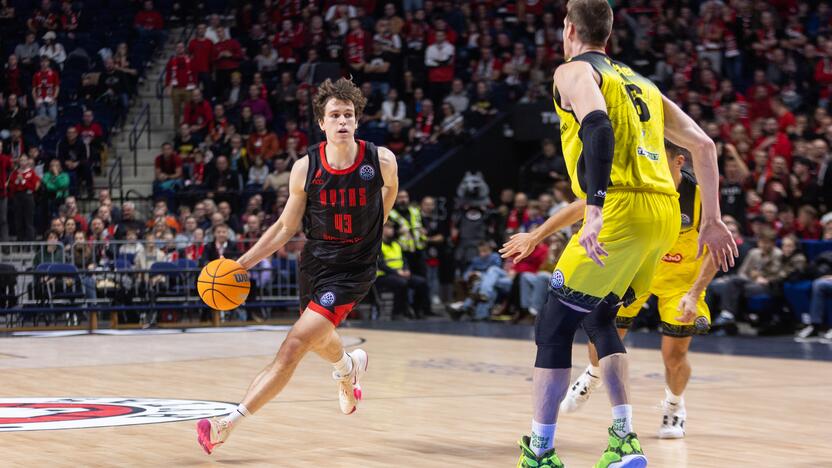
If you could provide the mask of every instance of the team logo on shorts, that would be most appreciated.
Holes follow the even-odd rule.
[[[320,299],[321,305],[328,307],[328,306],[332,306],[335,302],[336,298],[334,293],[330,291],[323,294]]]
[[[691,222],[690,216],[688,215],[683,213],[681,216],[681,219],[682,225],[689,225]]]
[[[559,289],[563,287],[564,283],[564,277],[563,273],[559,270],[555,270],[552,275],[550,282],[550,286],[554,289]]]
[[[149,424],[193,420],[218,416],[230,413],[236,408],[236,404],[210,401],[160,399],[118,397],[53,397],[49,398],[35,397],[23,398],[0,398],[0,432],[90,428]]]
[[[365,164],[360,167],[359,172],[360,177],[364,180],[367,181],[371,180],[375,175],[375,170],[370,164]]]

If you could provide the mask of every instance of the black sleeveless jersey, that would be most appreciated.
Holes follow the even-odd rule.
[[[307,240],[303,253],[329,265],[349,268],[350,266],[376,264],[380,250],[383,221],[383,203],[381,190],[384,185],[378,155],[378,148],[371,142],[357,140],[358,150],[355,161],[349,168],[340,170],[331,168],[326,159],[324,142],[308,148],[309,167],[305,184],[307,201],[303,224]]]

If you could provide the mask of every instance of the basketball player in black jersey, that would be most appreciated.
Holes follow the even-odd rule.
[[[198,440],[207,454],[226,440],[233,429],[280,393],[290,379],[297,365],[307,352],[312,351],[334,365],[333,378],[338,382],[341,411],[346,414],[354,412],[361,397],[359,378],[367,369],[367,353],[360,349],[346,354],[336,327],[358,302],[367,294],[375,279],[383,225],[395,201],[398,190],[397,165],[392,151],[354,138],[357,124],[366,101],[361,92],[351,81],[342,78],[335,82],[327,80],[320,87],[314,101],[315,116],[326,137],[325,143],[308,147],[307,155],[295,162],[290,175],[290,195],[283,213],[251,249],[237,260],[243,268],[249,269],[282,247],[298,232],[302,221],[307,240],[301,257],[299,281],[301,316],[289,332],[272,362],[254,379],[242,401],[234,412],[222,418],[200,420],[197,425]]]

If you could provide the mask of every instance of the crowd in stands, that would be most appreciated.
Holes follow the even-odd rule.
[[[316,83],[326,76],[351,75],[368,99],[358,136],[391,148],[399,159],[402,181],[447,149],[467,140],[513,102],[551,100],[551,73],[562,61],[563,1],[238,1],[233,20],[215,15],[197,17],[192,38],[178,45],[167,63],[164,81],[173,111],[170,142],[162,145],[155,161],[154,210],[143,217],[124,206],[79,215],[74,198],[100,163],[92,144],[108,131],[94,106],[61,132],[61,145],[30,145],[21,131],[21,112],[44,120],[53,116],[48,98],[65,99],[64,77],[74,49],[61,20],[46,29],[26,26],[19,52],[6,68],[4,122],[10,133],[3,148],[15,167],[0,162],[0,177],[16,169],[15,183],[0,194],[26,207],[28,171],[33,169],[52,198],[45,216],[13,222],[18,239],[30,239],[63,222],[58,240],[83,232],[88,238],[128,238],[125,220],[133,224],[132,237],[153,241],[178,255],[204,261],[208,252],[230,253],[244,248],[239,239],[253,239],[279,215],[287,199],[288,170],[307,145],[320,139],[308,105]],[[829,326],[830,312],[825,309],[831,286],[829,254],[819,253],[832,237],[832,114],[832,11],[825,2],[706,1],[693,5],[659,1],[634,0],[615,8],[615,26],[607,52],[653,81],[699,123],[718,145],[721,210],[742,252],[735,269],[718,277],[708,293],[715,325],[729,327],[741,320],[763,331],[793,325],[784,283],[810,280],[813,296],[802,335],[813,336]],[[486,319],[505,309],[518,320],[540,309],[548,272],[573,230],[554,235],[524,263],[509,266],[494,251],[512,233],[530,230],[572,200],[558,141],[546,140],[519,192],[497,186],[489,197],[486,181],[467,175],[455,200],[422,199],[417,205],[402,193],[384,238],[389,259],[381,258],[379,288],[393,291],[402,315],[427,316],[433,303],[462,299],[453,313],[469,312],[474,319]],[[113,42],[111,57],[92,52],[100,76],[116,72],[124,81],[113,86],[79,83],[77,99],[105,99],[124,107],[122,88],[135,83],[131,54]],[[133,26],[136,36],[152,42],[162,37],[152,2],[144,2]],[[18,69],[41,73],[37,91],[24,80],[8,84]],[[468,283],[462,296],[450,289],[456,279]],[[67,56],[61,66],[56,39]],[[57,19],[67,7],[51,7]],[[60,165],[47,162],[59,153]],[[56,73],[61,85],[51,86]]]

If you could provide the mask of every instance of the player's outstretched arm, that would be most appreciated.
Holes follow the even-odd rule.
[[[390,212],[395,203],[398,192],[399,181],[398,183],[397,163],[396,158],[392,151],[383,147],[378,148],[379,161],[384,183],[382,188],[382,192],[384,215],[384,222],[386,223]]]
[[[734,266],[734,257],[738,257],[738,250],[733,237],[721,219],[718,195],[718,176],[716,146],[703,130],[672,101],[663,95],[663,107],[666,138],[674,143],[689,150],[693,158],[693,165],[697,181],[701,188],[702,206],[702,219],[700,229],[698,258],[704,251],[704,247],[707,246],[715,264],[725,271]]]
[[[279,218],[260,238],[238,261],[243,268],[248,269],[257,265],[261,261],[285,245],[299,230],[306,205],[306,193],[304,189],[309,161],[307,156],[298,160],[291,170],[289,184],[290,194],[284,210]]]
[[[571,109],[580,125],[579,136],[583,145],[583,156],[586,170],[584,174],[587,198],[587,204],[584,225],[579,240],[590,258],[600,266],[605,266],[601,257],[608,255],[598,240],[603,224],[602,210],[610,177],[614,152],[614,132],[607,111],[606,103],[598,85],[600,78],[594,71],[591,65],[585,62],[577,61],[561,65],[554,74],[554,83],[564,108]]]
[[[516,264],[532,253],[537,245],[548,237],[582,219],[586,205],[586,201],[582,199],[577,199],[547,219],[544,223],[528,233],[519,233],[512,235],[499,251],[503,258],[507,258],[514,257],[513,262]]]

